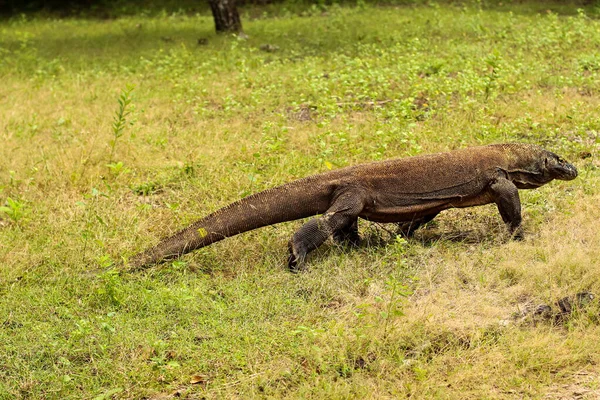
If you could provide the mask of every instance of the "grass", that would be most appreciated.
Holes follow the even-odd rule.
[[[591,398],[598,396],[600,351],[597,302],[559,325],[505,323],[527,303],[548,303],[584,290],[600,293],[599,175],[600,31],[592,9],[564,15],[517,4],[493,7],[433,4],[413,7],[325,6],[263,15],[258,8],[242,17],[249,40],[215,36],[210,16],[175,14],[121,17],[112,20],[17,18],[0,22],[0,266],[0,398],[294,398],[558,398],[583,393]],[[447,212],[407,243],[376,224],[363,223],[360,229],[368,244],[352,252],[329,243],[310,259],[310,272],[294,275],[285,270],[286,242],[301,221],[265,228],[202,249],[177,261],[139,273],[121,273],[111,267],[123,256],[129,256],[200,217],[243,196],[306,175],[356,163],[504,141],[536,142],[576,163],[581,176],[573,182],[554,182],[538,190],[522,192],[526,241],[508,242],[495,206]]]

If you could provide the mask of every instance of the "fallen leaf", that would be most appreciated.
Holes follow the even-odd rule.
[[[207,380],[205,376],[201,375],[193,375],[190,380],[190,384],[205,384]]]

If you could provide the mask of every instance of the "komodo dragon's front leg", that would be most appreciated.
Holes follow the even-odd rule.
[[[327,240],[327,238],[333,234],[339,239],[343,238],[351,241],[358,241],[358,230],[357,219],[365,204],[365,196],[361,191],[353,190],[345,190],[340,193],[335,195],[332,203],[326,212],[319,217],[314,218],[303,225],[293,236],[289,243],[289,250],[288,267],[293,273],[303,269],[306,256],[312,251],[316,249]]]
[[[522,219],[521,212],[521,204],[518,190],[514,183],[503,177],[494,180],[489,186],[492,197],[498,208],[500,214],[504,222],[515,239],[521,240],[523,237],[521,226]]]

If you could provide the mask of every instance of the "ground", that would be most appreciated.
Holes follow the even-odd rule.
[[[215,35],[209,14],[149,13],[104,20],[21,16],[0,22],[0,326],[0,398],[383,398],[512,399],[597,398],[600,394],[600,330],[597,300],[559,323],[520,321],[514,318],[526,305],[546,303],[587,290],[600,295],[600,166],[599,155],[600,26],[592,9],[511,4],[482,9],[481,3],[373,7],[362,3],[357,6],[270,7],[248,10],[241,16],[248,39]],[[300,177],[356,163],[442,151],[474,145],[513,141],[539,144],[575,163],[581,175],[572,182],[555,181],[535,191],[521,191],[526,240],[510,241],[494,205],[446,212],[408,241],[381,224],[361,223],[364,244],[354,251],[328,243],[310,259],[308,272],[295,275],[285,270],[287,240],[303,221],[286,223],[231,238],[167,264],[131,274],[118,269],[119,262],[204,215],[247,195]]]

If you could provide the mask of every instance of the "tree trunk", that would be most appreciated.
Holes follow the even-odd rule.
[[[217,33],[226,32],[242,32],[242,27],[240,18],[236,7],[235,0],[208,0],[211,7]]]

